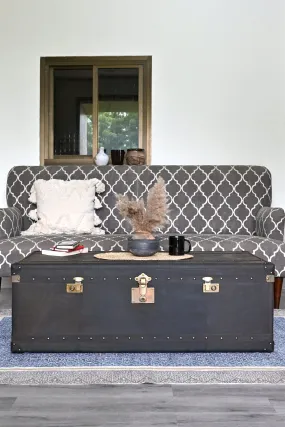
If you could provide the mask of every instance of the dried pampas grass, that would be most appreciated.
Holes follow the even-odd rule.
[[[116,206],[123,218],[130,222],[133,228],[134,238],[145,239],[154,239],[153,233],[168,223],[167,212],[168,214],[168,206],[166,189],[164,180],[160,177],[150,190],[147,197],[146,206],[145,205],[143,199],[135,200],[130,200],[126,195],[117,195],[117,202]]]

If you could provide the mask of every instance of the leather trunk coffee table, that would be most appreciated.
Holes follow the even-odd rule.
[[[194,252],[192,259],[176,261],[146,261],[141,259],[132,261],[108,261],[94,258],[94,252],[67,257],[54,257],[35,252],[12,266],[12,339],[11,348],[13,352],[222,352],[249,351],[270,352],[274,350],[273,333],[273,297],[274,265],[245,252]]]

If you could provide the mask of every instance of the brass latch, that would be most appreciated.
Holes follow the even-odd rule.
[[[154,303],[155,293],[155,289],[153,288],[148,288],[148,284],[152,279],[152,278],[143,273],[134,279],[137,281],[139,286],[136,288],[132,288],[131,293],[132,299],[132,303]]]
[[[203,277],[202,280],[204,281],[203,286],[203,293],[218,293],[219,291],[219,283],[212,283],[213,278],[211,277]]]
[[[271,283],[275,281],[275,276],[273,275],[266,275],[266,282]]]
[[[83,293],[83,285],[82,281],[85,279],[82,277],[75,277],[72,279],[76,282],[69,284],[71,283],[66,284],[66,292],[69,293]]]
[[[20,275],[12,275],[12,283],[19,283],[20,281]]]

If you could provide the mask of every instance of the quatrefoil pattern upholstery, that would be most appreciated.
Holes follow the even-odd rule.
[[[258,166],[107,166],[101,167],[91,166],[68,166],[16,166],[9,172],[7,182],[7,206],[20,214],[20,219],[14,219],[13,231],[9,231],[8,222],[0,219],[0,276],[10,275],[10,264],[17,261],[33,251],[48,248],[64,236],[19,236],[20,222],[23,231],[32,224],[28,214],[34,207],[28,200],[32,185],[36,179],[61,179],[65,180],[99,178],[105,185],[105,192],[100,196],[103,207],[98,213],[102,220],[102,227],[105,231],[105,235],[81,236],[81,241],[91,250],[126,250],[126,237],[131,231],[130,225],[121,218],[115,206],[117,193],[122,193],[134,198],[142,197],[146,198],[149,190],[160,176],[164,178],[170,206],[169,223],[162,235],[161,250],[167,250],[167,235],[175,233],[189,235],[194,250],[246,250],[274,263],[276,267],[276,275],[285,275],[285,248],[283,243],[284,225],[284,211],[280,208],[271,208],[271,174],[266,168]]]
[[[13,207],[9,208],[4,208],[0,209],[0,239],[11,238],[9,237],[14,237],[20,234],[22,227],[22,217],[21,213],[17,208]]]
[[[7,196],[8,207],[16,207],[22,213],[23,229],[27,229],[32,223],[27,214],[33,207],[28,200],[32,185],[36,179],[61,179],[65,180],[98,178],[103,181],[106,189],[101,197],[103,208],[98,212],[103,222],[103,227],[107,233],[127,233],[131,231],[129,224],[122,220],[115,206],[117,193],[123,193],[135,198],[147,195],[149,190],[160,175],[165,179],[170,205],[170,223],[164,233],[195,233],[254,234],[257,214],[261,208],[271,206],[271,177],[269,171],[262,167],[232,166],[136,166],[97,167],[89,166],[51,166],[39,167],[14,167],[8,175]]]
[[[280,208],[263,207],[258,211],[257,215],[256,230],[256,234],[259,236],[266,237],[272,239],[283,240],[284,226],[284,209]]]
[[[276,268],[276,276],[285,276],[285,243],[277,240],[268,239],[257,236],[221,234],[217,235],[211,234],[185,234],[186,238],[190,239],[193,251],[248,251],[257,256],[265,260],[269,260],[275,264]],[[51,236],[20,236],[10,239],[0,240],[0,267],[2,276],[9,276],[11,263],[18,261],[30,253],[44,249],[48,249],[60,240],[62,236],[56,235]],[[122,251],[127,249],[127,239],[128,235],[124,234],[95,235],[68,236],[68,238],[79,238],[84,245],[91,251]],[[168,250],[168,235],[161,235],[161,250]]]

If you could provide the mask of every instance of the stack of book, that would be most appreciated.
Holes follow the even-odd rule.
[[[43,255],[62,256],[67,256],[74,255],[82,253],[87,253],[89,248],[85,248],[79,241],[71,240],[64,240],[66,241],[61,241],[54,246],[48,250],[43,250],[41,251]]]

